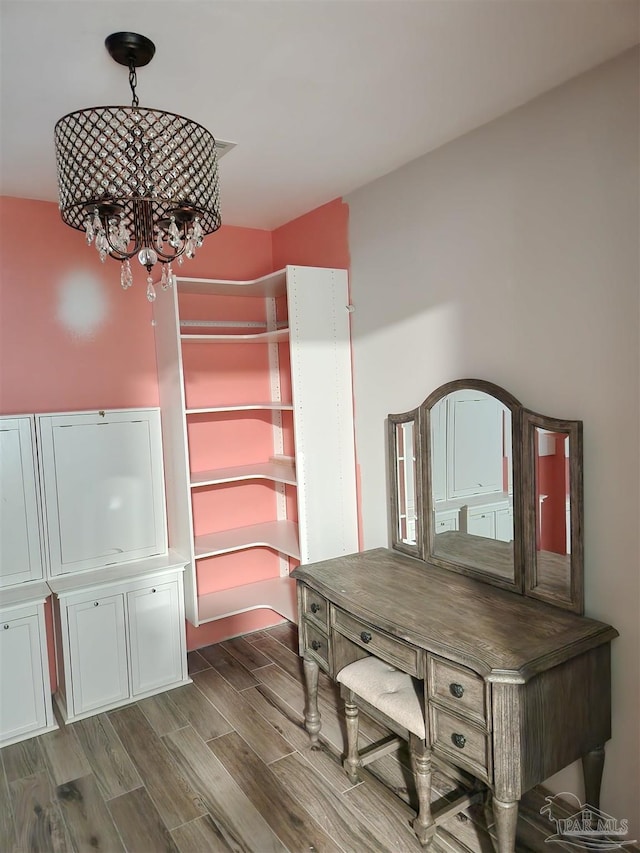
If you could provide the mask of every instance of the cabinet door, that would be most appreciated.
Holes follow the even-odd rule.
[[[103,708],[125,699],[129,696],[125,627],[124,598],[122,593],[93,599],[68,606],[71,692],[73,699],[73,715]]]
[[[480,392],[466,390],[457,392],[448,399],[447,434],[448,478],[449,498],[503,491],[503,443],[502,404],[496,399]]]
[[[495,525],[496,511],[483,511],[481,512],[469,512],[467,519],[467,533],[487,538],[495,538],[496,529]]]
[[[37,613],[21,617],[12,616],[2,621],[0,631],[0,741],[18,737],[22,734],[42,728],[46,725],[45,684],[45,673],[40,634],[40,627]]]
[[[496,511],[496,539],[507,542],[513,541],[513,511],[510,507]]]
[[[178,582],[174,580],[132,591],[127,594],[127,602],[131,664],[132,693],[136,695],[183,680],[184,642],[184,616],[181,610],[178,589]]]
[[[6,586],[40,578],[43,574],[41,553],[36,479],[34,461],[32,419],[26,418],[0,418],[0,586]]]
[[[159,417],[158,412],[145,410],[51,416],[42,416],[39,420],[47,522],[52,576],[150,556],[166,552],[166,535]]]

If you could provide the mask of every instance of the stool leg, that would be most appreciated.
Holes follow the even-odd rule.
[[[410,752],[419,804],[419,811],[412,825],[420,843],[424,846],[430,845],[436,832],[436,826],[431,813],[431,752],[422,739],[410,733]]]
[[[361,765],[358,750],[358,709],[353,700],[353,695],[350,690],[345,698],[345,715],[347,738],[347,754],[344,760],[343,765],[350,781],[355,784],[359,781],[358,774],[358,769]]]

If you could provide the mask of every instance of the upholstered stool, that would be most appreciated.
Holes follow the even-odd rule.
[[[428,845],[435,834],[437,823],[482,797],[477,785],[440,811],[435,818],[431,813],[431,752],[426,742],[426,729],[424,703],[424,686],[422,682],[375,657],[368,657],[345,666],[337,675],[337,680],[341,685],[341,695],[345,702],[345,713],[347,736],[347,752],[343,765],[351,782],[358,782],[358,769],[387,753],[396,750],[402,739],[408,741],[419,807],[413,826],[420,843]],[[359,708],[395,733],[359,751],[358,746],[358,716]]]

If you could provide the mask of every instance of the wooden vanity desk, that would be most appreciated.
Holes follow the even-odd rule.
[[[598,808],[605,742],[611,737],[610,646],[618,632],[611,626],[582,616],[582,523],[581,434],[575,422],[553,421],[523,410],[507,393],[477,379],[446,385],[419,409],[401,416],[390,416],[393,549],[380,548],[299,567],[294,571],[298,589],[300,653],[303,657],[307,695],[304,723],[313,741],[322,729],[317,700],[318,669],[324,670],[333,680],[344,667],[372,655],[421,681],[425,723],[424,764],[429,787],[432,755],[471,775],[492,792],[499,853],[514,853],[519,798],[527,791],[575,761],[582,758],[586,802]],[[437,508],[432,485],[435,441],[428,415],[434,403],[468,386],[490,392],[509,408],[513,422],[513,445],[509,449],[512,474],[513,537],[510,544],[485,538],[471,562],[450,562],[443,556],[446,545],[453,554],[466,535],[471,548],[475,535],[456,528],[437,543]],[[539,436],[563,437],[565,431],[571,442],[558,462],[567,473],[567,550],[558,559],[569,568],[566,586],[558,591],[557,573],[548,585],[543,576],[549,544],[561,551],[541,527],[547,524],[539,513],[538,446],[554,446]],[[511,577],[502,563],[492,577],[490,559],[485,571],[480,560],[500,549],[513,552]],[[432,832],[416,831],[424,844],[430,843],[437,817],[426,817]],[[415,490],[404,507],[401,494],[405,482],[413,480]],[[397,426],[412,423],[410,436],[398,437]],[[409,458],[413,471],[399,469]]]

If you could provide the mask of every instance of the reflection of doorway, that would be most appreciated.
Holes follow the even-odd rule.
[[[538,514],[538,526],[536,538],[537,549],[560,554],[570,554],[570,519],[569,498],[568,437],[564,434],[547,431],[537,428],[536,433],[537,449],[536,458],[536,483]]]

